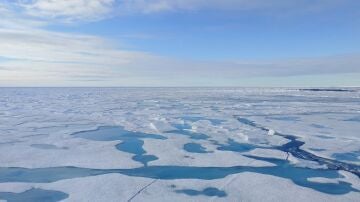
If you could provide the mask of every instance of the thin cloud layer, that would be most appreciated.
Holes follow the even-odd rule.
[[[149,14],[165,12],[192,11],[210,10],[225,11],[235,11],[258,10],[264,12],[315,11],[338,8],[344,5],[350,5],[356,3],[356,0],[315,0],[311,1],[305,0],[18,0],[16,1],[4,0],[9,4],[24,15],[26,15],[43,19],[54,20],[67,23],[83,21],[95,21],[118,15],[137,14],[135,13]]]
[[[52,0],[27,0],[25,1],[19,1],[17,5],[20,9],[22,9],[24,14],[31,16],[52,19],[62,20],[66,22],[81,21],[93,21],[103,19],[106,15],[112,11],[115,0]]]
[[[123,51],[111,46],[109,42],[99,37],[51,32],[37,29],[27,30],[22,30],[0,29],[0,56],[7,59],[0,63],[0,66],[4,69],[0,77],[1,79],[14,80],[22,79],[20,75],[26,73],[26,75],[39,75],[34,78],[41,79],[47,79],[45,75],[52,75],[51,78],[64,79],[71,77],[79,77],[79,75],[96,78],[106,76],[112,77],[118,71],[126,71],[125,66],[137,60],[144,60],[149,56],[145,53],[129,51]],[[17,75],[16,78],[12,75]],[[117,74],[119,77],[121,74]]]
[[[268,10],[273,10],[277,11],[281,10],[312,11],[318,10],[335,8],[339,6],[348,4],[354,2],[354,0],[315,0],[311,1],[305,0],[125,0],[120,2],[120,7],[123,6],[129,10],[133,12],[154,13],[160,12],[179,11],[191,11],[208,10],[206,9],[221,11],[221,10],[230,11],[259,10],[265,11]]]
[[[134,85],[138,86],[165,85],[195,85],[199,83],[214,82],[209,85],[221,85],[229,83],[232,85],[241,84],[241,80],[250,78],[337,74],[360,74],[360,55],[356,54],[341,55],[329,57],[321,57],[293,59],[253,60],[235,60],[201,61],[194,59],[164,57],[160,55],[138,51],[130,51],[114,45],[113,41],[100,36],[47,30],[46,25],[59,22],[78,22],[104,19],[116,9],[149,14],[159,12],[169,12],[181,10],[222,9],[253,9],[273,7],[290,7],[302,4],[304,9],[307,1],[286,1],[280,0],[270,1],[226,0],[221,1],[211,0],[185,0],[181,1],[155,0],[126,0],[122,1],[106,0],[66,0],[62,1],[52,0],[25,0],[12,4],[0,2],[0,11],[2,15],[0,22],[0,85],[106,85]],[[333,0],[332,3],[340,3],[336,0]],[[318,0],[314,4],[324,1]]]

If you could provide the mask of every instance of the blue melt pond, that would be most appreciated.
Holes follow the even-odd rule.
[[[355,152],[339,153],[335,153],[331,156],[339,160],[352,161],[356,162],[360,162],[360,151],[355,151]]]
[[[193,153],[209,153],[209,152],[205,150],[207,149],[203,147],[199,144],[195,143],[188,143],[186,144],[185,144],[183,148],[184,148],[185,151]]]
[[[250,151],[256,148],[256,146],[254,145],[249,144],[245,143],[239,143],[235,141],[232,139],[228,139],[227,144],[217,144],[220,146],[217,149],[221,151],[226,151],[241,152],[245,152]]]
[[[116,148],[121,151],[136,155],[131,158],[135,161],[140,162],[145,166],[147,166],[148,162],[153,161],[159,159],[153,155],[145,155],[147,152],[143,148],[144,141],[142,139],[150,138],[151,139],[159,139],[163,140],[167,138],[160,135],[143,133],[141,132],[137,132],[125,130],[123,127],[117,126],[102,126],[95,130],[83,131],[72,134],[76,137],[97,141],[111,141],[120,140],[123,142],[116,145]]]
[[[161,166],[147,165],[148,162],[157,158],[151,155],[146,155],[146,151],[143,148],[143,138],[163,139],[167,139],[160,135],[149,134],[138,132],[128,131],[121,127],[100,127],[95,130],[78,132],[72,135],[78,137],[98,141],[108,141],[121,140],[122,142],[116,146],[118,150],[134,154],[133,160],[144,163],[143,167],[128,169],[95,169],[71,167],[35,168],[36,169],[22,168],[13,168],[0,167],[0,183],[7,182],[21,182],[44,183],[54,182],[59,180],[101,175],[111,173],[117,173],[129,176],[168,180],[179,179],[200,179],[205,180],[220,179],[233,174],[249,172],[269,175],[291,180],[296,185],[313,189],[324,193],[333,194],[345,194],[352,191],[359,192],[359,190],[353,188],[351,184],[340,180],[338,183],[328,183],[314,182],[307,179],[317,177],[321,177],[330,179],[343,178],[336,170],[314,169],[300,167],[296,167],[286,160],[245,155],[246,157],[261,161],[265,161],[274,164],[273,166],[259,167],[244,166],[222,167],[205,167],[177,166],[169,165]],[[237,142],[233,140],[229,139],[227,144],[217,144],[219,150],[224,150],[240,152],[251,150],[257,146]],[[294,150],[301,155],[310,155],[305,152],[296,150],[304,143],[298,140],[293,136],[283,136],[292,141],[278,148],[283,151]],[[1,193],[0,197],[4,198],[18,197],[8,193]]]
[[[226,192],[225,192],[213,187],[208,187],[201,191],[199,191],[191,189],[176,190],[175,192],[178,193],[182,193],[191,196],[203,195],[211,197],[215,196],[218,197],[225,197],[227,196]]]
[[[200,179],[205,180],[220,179],[232,174],[248,172],[257,173],[279,177],[290,180],[295,184],[303,187],[307,187],[328,194],[345,194],[352,191],[359,192],[359,191],[351,186],[351,184],[340,180],[338,183],[326,182],[323,183],[319,182],[309,181],[309,178],[320,177],[331,179],[342,178],[344,177],[334,170],[312,169],[300,167],[295,167],[286,160],[251,156],[246,157],[273,163],[275,166],[258,167],[244,166],[222,167],[208,167],[174,166],[147,166],[130,169],[94,169],[70,167],[36,168],[32,169],[26,168],[0,168],[0,183],[7,182],[21,182],[44,183],[54,182],[59,180],[83,177],[100,175],[112,173],[117,173],[129,176],[150,178],[155,179],[169,180],[178,179]]]
[[[38,201],[45,202],[53,202],[60,201],[64,199],[68,198],[69,195],[65,193],[57,191],[38,189],[33,188],[31,189],[21,193],[1,192],[0,193],[0,199],[5,200],[9,202],[21,202],[25,201],[30,202],[40,202]]]

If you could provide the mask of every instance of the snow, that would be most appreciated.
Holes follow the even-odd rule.
[[[271,128],[268,132],[268,135],[272,136],[277,132],[275,131],[272,129]]]

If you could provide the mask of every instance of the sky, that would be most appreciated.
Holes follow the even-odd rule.
[[[0,0],[0,86],[188,86],[300,87],[312,86],[317,87],[360,86],[360,1],[356,0]]]

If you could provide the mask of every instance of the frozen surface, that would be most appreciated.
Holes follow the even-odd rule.
[[[0,88],[0,200],[17,201],[198,201],[358,201],[360,197],[360,89],[299,89],[221,88]]]

